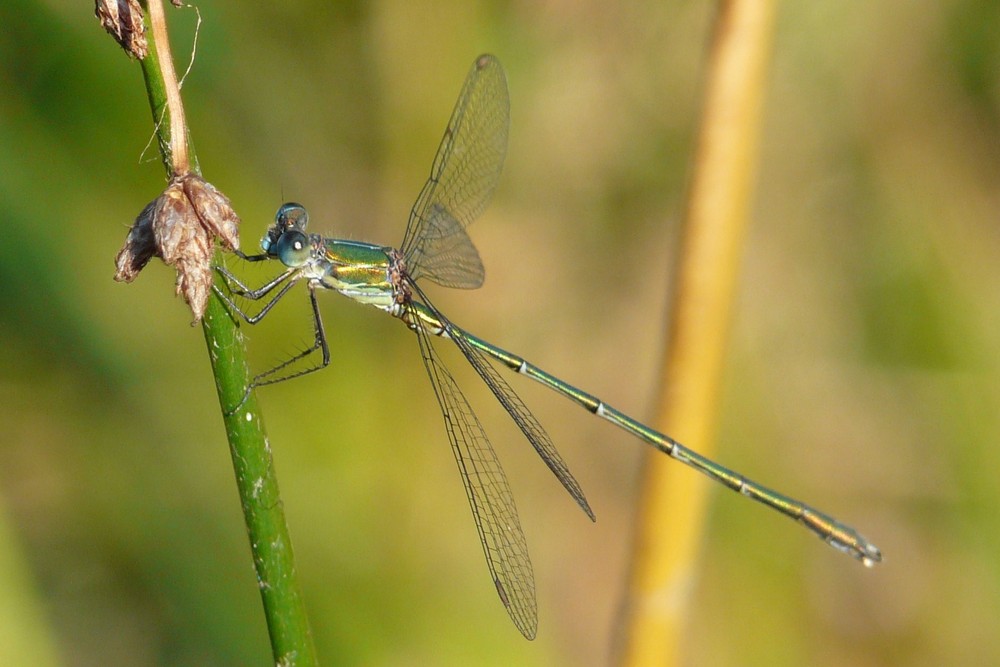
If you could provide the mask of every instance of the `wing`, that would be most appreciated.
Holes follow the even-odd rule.
[[[470,341],[461,329],[449,324],[448,333],[470,363],[511,417],[545,463],[576,502],[592,521],[596,520],[582,489],[559,454],[546,431],[516,393],[483,354]]]
[[[537,611],[532,567],[509,484],[482,426],[451,374],[436,355],[428,334],[414,313],[410,319],[414,326],[424,364],[443,414],[446,430],[456,459],[491,575],[502,602],[515,625],[527,639],[534,639],[537,627]]]
[[[401,249],[406,259],[408,273],[414,281],[422,277],[445,286],[472,289],[480,287],[484,279],[484,270],[477,251],[464,229],[485,210],[497,185],[507,150],[509,123],[509,98],[505,74],[498,60],[493,55],[483,55],[477,58],[465,82],[433,163],[430,176],[412,209]]]

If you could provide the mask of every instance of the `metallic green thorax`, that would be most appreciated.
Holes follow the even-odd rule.
[[[391,253],[392,249],[366,243],[342,240],[324,239],[317,235],[311,235],[311,240],[316,250],[314,264],[320,275],[316,276],[340,293],[361,303],[372,305],[389,311],[394,303],[394,288],[390,279]]]

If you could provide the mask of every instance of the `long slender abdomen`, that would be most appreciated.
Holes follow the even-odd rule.
[[[835,548],[854,557],[868,567],[882,560],[881,554],[877,547],[850,527],[803,503],[760,484],[709,459],[682,445],[675,440],[647,426],[605,403],[600,399],[569,384],[528,362],[522,358],[449,324],[441,326],[441,335],[461,336],[474,347],[520,374],[525,375],[556,391],[593,413],[612,423],[679,461],[697,470],[737,492],[780,512],[795,520]]]

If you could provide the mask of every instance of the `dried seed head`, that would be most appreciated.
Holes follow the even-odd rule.
[[[181,184],[174,179],[156,201],[153,217],[153,232],[159,256],[169,265],[174,265],[185,251],[185,247],[194,235],[201,232],[200,224],[184,194]]]
[[[143,14],[138,0],[95,0],[95,14],[106,31],[111,34],[130,57],[141,59],[145,58],[148,51],[143,22]]]
[[[198,321],[203,316],[212,285],[213,275],[211,265],[216,236],[227,249],[239,249],[239,219],[226,196],[194,173],[174,177],[161,195],[143,209],[130,230],[123,247],[116,257],[116,281],[132,282],[153,255],[158,256],[177,269],[176,292],[183,295]]]
[[[189,174],[183,181],[183,187],[185,193],[194,206],[194,210],[201,222],[213,235],[219,237],[225,247],[230,250],[239,250],[239,218],[233,209],[230,200],[212,185],[200,178]]]
[[[128,234],[124,245],[117,255],[115,260],[117,269],[114,280],[125,282],[133,281],[148,262],[156,253],[156,247],[152,228],[153,214],[156,204],[155,200],[144,208],[133,224]]]
[[[196,321],[201,319],[205,310],[213,282],[213,273],[211,262],[214,251],[214,238],[202,228],[198,228],[200,232],[191,235],[183,244],[183,253],[179,256],[175,265],[177,271],[176,284],[176,294],[182,295],[191,308]]]

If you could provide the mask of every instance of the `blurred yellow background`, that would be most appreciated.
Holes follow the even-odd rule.
[[[690,665],[928,665],[1000,663],[1000,502],[997,393],[1000,385],[1000,5],[982,0],[865,3],[822,1],[780,6],[756,198],[729,358],[719,442],[720,462],[838,516],[879,544],[887,562],[869,571],[774,514],[720,489],[715,493],[689,627]],[[397,245],[467,70],[479,52],[495,52],[507,69],[512,103],[511,146],[495,203],[470,231],[487,267],[487,283],[478,293],[431,289],[435,303],[457,323],[642,418],[648,416],[700,96],[712,3],[519,2],[226,3],[204,0],[195,63],[182,91],[204,176],[229,196],[243,219],[243,248],[251,253],[282,200],[306,204],[315,232]],[[266,665],[270,652],[202,334],[172,290],[173,273],[155,261],[132,286],[112,282],[113,259],[133,218],[164,186],[140,72],[101,30],[89,4],[52,0],[0,6],[0,479],[0,663],[28,665]],[[322,302],[334,359],[327,371],[260,392],[318,650],[325,664],[589,665],[607,663],[625,574],[641,444],[530,382],[510,379],[547,428],[588,495],[599,523],[580,513],[459,356],[438,345],[492,436],[512,483],[535,567],[541,624],[536,642],[523,641],[495,596],[415,340],[398,322],[331,294]],[[312,335],[302,294],[247,334],[259,369],[295,349]],[[192,52],[195,12],[167,8],[179,70]]]

